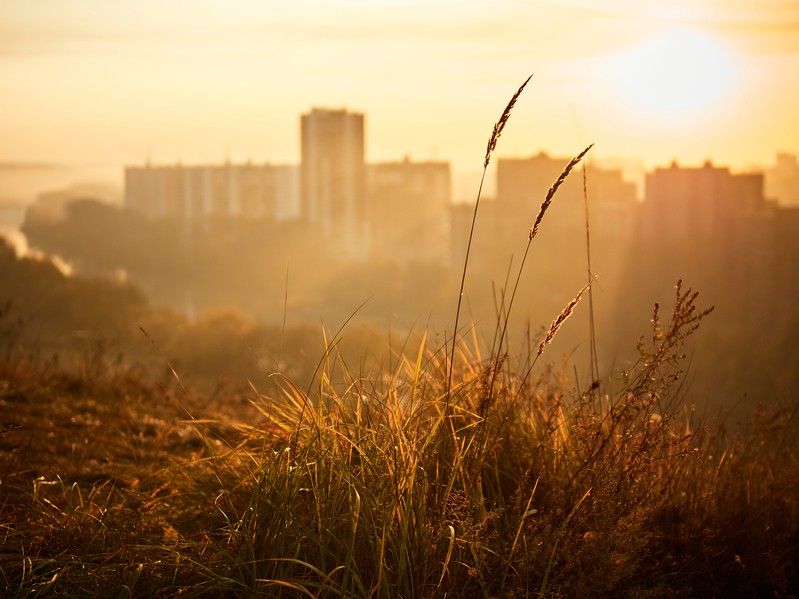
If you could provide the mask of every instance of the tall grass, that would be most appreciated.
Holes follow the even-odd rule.
[[[234,425],[206,419],[163,420],[132,454],[146,415],[165,394],[157,388],[140,388],[139,425],[117,426],[114,438],[129,430],[116,448],[103,437],[100,452],[114,449],[116,477],[88,475],[85,464],[27,476],[19,463],[4,465],[0,581],[4,596],[71,595],[104,597],[108,594],[278,597],[753,596],[795,590],[798,430],[795,410],[766,410],[738,433],[700,420],[681,405],[681,362],[684,342],[707,313],[696,306],[697,294],[677,286],[672,313],[662,323],[659,309],[650,334],[640,342],[640,359],[619,380],[615,394],[574,393],[558,372],[539,372],[527,386],[523,375],[499,371],[492,410],[482,415],[492,372],[470,344],[459,346],[452,398],[447,397],[448,360],[421,338],[415,351],[399,357],[397,368],[376,379],[346,370],[333,349],[327,355],[313,396],[284,379],[279,397],[252,393],[250,422]],[[81,389],[70,383],[72,401],[125,392],[124,382],[92,379]],[[15,388],[26,393],[22,377],[6,376]],[[62,389],[61,382],[49,381],[50,391]],[[114,407],[97,416],[108,422]]]
[[[494,125],[486,147],[481,178],[475,202],[466,249],[459,291],[457,299],[450,357],[450,365],[447,376],[447,394],[451,393],[452,369],[459,338],[459,322],[469,261],[479,207],[481,202],[483,186],[492,155],[496,148],[499,139],[510,117],[512,111],[518,99],[533,76],[531,74],[521,85],[513,95],[497,121]]]
[[[57,596],[320,597],[783,597],[799,592],[796,546],[799,542],[799,432],[796,409],[766,408],[741,430],[700,418],[683,404],[685,344],[711,310],[698,306],[698,294],[677,284],[671,309],[665,316],[656,303],[649,333],[638,342],[639,360],[605,386],[575,391],[563,372],[537,366],[539,358],[590,287],[590,281],[557,316],[524,362],[503,353],[500,341],[486,358],[475,341],[459,337],[457,317],[452,346],[443,352],[422,336],[408,341],[391,368],[378,373],[353,371],[336,349],[340,331],[331,336],[310,388],[276,375],[280,392],[271,396],[254,389],[245,397],[222,397],[213,404],[174,384],[151,385],[111,372],[45,376],[8,361],[0,363],[0,591],[7,597]],[[560,184],[591,147],[572,159],[546,196],[526,240],[527,250],[497,313],[497,338],[504,338],[527,253]],[[493,129],[485,159],[487,165],[522,85]],[[54,437],[26,433],[50,427]]]

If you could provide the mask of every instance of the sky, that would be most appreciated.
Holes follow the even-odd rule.
[[[698,164],[708,159],[737,168],[772,164],[777,151],[799,152],[799,0],[496,0],[492,2],[465,0],[139,0],[130,3],[101,0],[2,0],[0,7],[0,165],[25,163],[92,166],[120,173],[124,164],[158,163],[299,162],[299,116],[313,107],[345,108],[366,114],[366,160],[435,159],[452,161],[457,195],[468,194],[458,183],[478,174],[492,127],[520,83],[533,74],[498,144],[496,156],[526,156],[542,150],[558,156],[573,156],[591,142],[593,160],[640,157],[648,167],[671,163]]]

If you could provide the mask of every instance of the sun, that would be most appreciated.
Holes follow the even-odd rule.
[[[640,45],[615,57],[610,72],[611,82],[621,101],[646,117],[663,122],[671,122],[704,117],[729,100],[738,80],[738,66],[735,55],[712,37],[699,31],[687,29],[671,29],[651,37]]]

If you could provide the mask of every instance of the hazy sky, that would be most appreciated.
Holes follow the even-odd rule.
[[[139,0],[127,3],[104,0],[2,0],[0,7],[0,160],[120,165],[150,158],[155,162],[299,161],[299,115],[313,107],[346,107],[366,114],[368,160],[434,157],[453,161],[457,173],[480,169],[487,136],[510,96],[530,72],[535,76],[515,110],[497,151],[499,156],[531,154],[541,149],[569,156],[595,141],[595,157],[642,157],[650,164],[699,162],[710,156],[722,164],[770,163],[776,150],[799,151],[799,0],[495,0],[323,0]]]

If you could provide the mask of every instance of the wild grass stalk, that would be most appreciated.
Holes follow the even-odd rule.
[[[569,162],[548,191],[541,205],[533,225],[530,230],[525,248],[504,314],[503,320],[497,322],[500,330],[498,346],[501,348],[506,337],[510,316],[533,239],[535,238],[545,215],[551,204],[559,187],[561,186],[575,166],[579,163],[593,146],[592,143]],[[498,371],[500,357],[498,353],[494,360],[494,367],[492,373],[491,383],[488,388],[488,396],[487,405],[490,406],[494,385]],[[580,292],[577,297],[578,301],[583,292]],[[503,299],[506,293],[503,289]],[[537,355],[541,354],[540,350]]]
[[[592,266],[590,224],[590,215],[588,197],[587,170],[584,162],[581,169],[582,173],[582,186],[585,220],[586,260],[587,279],[589,284],[588,293],[588,310],[589,316],[588,320],[589,330],[589,363],[591,382],[590,388],[598,392],[599,371],[595,319],[593,287],[591,284],[594,280]]]
[[[467,271],[477,217],[483,187],[488,166],[499,139],[509,119],[511,112],[524,89],[532,78],[531,74],[521,85],[513,95],[493,128],[486,147],[483,169],[475,203],[465,255],[454,321],[452,348],[450,354],[450,363],[447,375],[447,396],[451,391],[452,371],[456,348],[458,344],[458,333],[459,322]]]
[[[504,310],[502,319],[497,319],[497,329],[499,333],[497,345],[499,351],[493,356],[489,382],[486,389],[486,397],[482,405],[481,414],[484,424],[494,401],[495,387],[503,358],[501,350],[505,341],[511,313],[521,279],[533,240],[536,236],[543,219],[553,200],[559,188],[564,182],[574,168],[584,157],[594,145],[590,144],[582,152],[570,160],[548,191],[540,207],[534,222],[530,230],[523,255],[517,271],[510,297],[505,306],[505,300],[507,285],[502,291],[502,304]],[[551,325],[528,369],[519,388],[519,394],[526,380],[544,349],[552,340],[562,324],[568,318],[586,290],[592,285],[591,280],[564,309]],[[492,449],[502,427],[502,423],[491,440],[486,443],[486,425],[481,426],[481,436],[478,444],[488,452]],[[506,411],[506,419],[515,401],[515,398]],[[479,483],[479,475],[473,480],[473,485]]]

